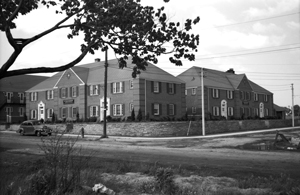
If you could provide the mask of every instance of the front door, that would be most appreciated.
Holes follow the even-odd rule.
[[[100,121],[103,121],[104,119],[104,108],[105,110],[104,105],[104,98],[103,96],[100,100]],[[107,98],[107,107],[106,116],[109,116],[110,114],[110,98]]]
[[[262,118],[264,117],[264,104],[262,103],[260,103],[259,107],[260,111],[259,115],[260,113],[259,117]]]
[[[41,101],[38,105],[38,120],[39,120],[43,119],[44,121],[45,117],[45,104]]]
[[[226,100],[222,100],[221,103],[221,116],[225,117],[227,120],[227,101]]]

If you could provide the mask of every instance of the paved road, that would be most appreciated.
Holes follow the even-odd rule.
[[[212,138],[201,139],[197,138],[185,140],[140,140],[120,139],[112,138],[104,140],[97,140],[94,138],[89,138],[81,139],[77,142],[77,146],[81,146],[85,149],[86,153],[92,152],[94,156],[98,158],[127,160],[141,162],[166,164],[172,166],[193,166],[205,171],[209,170],[219,175],[230,176],[245,174],[252,174],[264,176],[273,175],[278,175],[282,173],[291,175],[291,177],[300,178],[300,152],[280,151],[251,151],[238,149],[238,146],[247,143],[256,142],[260,140],[270,140],[274,139],[274,133],[269,134],[239,135],[238,137]],[[6,133],[0,132],[0,146],[1,156],[10,153],[15,153],[42,154],[38,146],[41,142],[40,138],[33,136],[21,136],[15,133]]]

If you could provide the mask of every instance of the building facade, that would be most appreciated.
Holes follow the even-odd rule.
[[[152,64],[148,62],[147,70],[142,72],[137,78],[132,79],[132,69],[134,65],[128,61],[126,68],[120,69],[117,60],[108,60],[107,95],[107,116],[114,118],[126,119],[131,115],[133,108],[136,117],[140,108],[143,118],[147,117],[156,120],[164,117],[175,118],[181,118],[185,113],[185,83],[181,80],[175,77]],[[60,72],[26,91],[26,101],[27,105],[26,110],[27,115],[32,119],[37,119],[52,120],[53,112],[58,120],[75,120],[77,119],[88,120],[92,118],[103,120],[104,106],[104,62],[97,62],[73,67],[63,72]]]
[[[25,91],[28,89],[45,80],[48,77],[26,75],[16,76],[8,77],[0,79],[0,123],[19,123],[23,121],[27,118],[26,111],[26,102]]]
[[[237,74],[231,69],[226,72],[224,72],[208,69],[204,69],[203,85],[204,87],[204,103],[205,117],[209,119],[219,118],[234,119],[266,118],[273,116],[273,94],[260,86],[249,80],[245,74]],[[188,115],[196,117],[202,116],[202,90],[201,73],[202,69],[198,67],[192,67],[176,77],[186,82],[186,102]]]

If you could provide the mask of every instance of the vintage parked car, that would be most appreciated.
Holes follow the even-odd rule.
[[[18,133],[22,135],[35,135],[39,136],[44,135],[51,135],[52,133],[52,129],[48,127],[42,123],[38,120],[29,120],[22,122],[17,132]]]

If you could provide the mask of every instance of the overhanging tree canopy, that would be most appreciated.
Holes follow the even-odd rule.
[[[142,6],[139,0],[10,0],[8,1],[0,1],[0,30],[5,32],[8,41],[14,50],[10,57],[2,66],[0,70],[0,78],[16,75],[35,73],[44,73],[62,71],[74,66],[81,61],[88,52],[94,55],[94,51],[100,49],[105,52],[110,46],[119,57],[120,68],[126,67],[126,62],[128,56],[132,56],[132,62],[136,65],[133,71],[133,77],[147,66],[146,60],[157,64],[157,56],[164,54],[171,53],[174,55],[168,59],[176,65],[182,65],[181,59],[183,58],[191,61],[195,59],[193,52],[197,51],[197,46],[199,43],[199,35],[195,35],[189,32],[193,25],[197,24],[200,20],[199,16],[193,20],[189,19],[183,24],[168,21],[166,14],[164,12],[164,7],[156,10],[152,7],[148,6]],[[81,45],[81,54],[75,59],[67,64],[56,67],[34,67],[26,69],[13,70],[9,70],[24,48],[29,44],[55,31],[64,28],[70,28],[70,33],[66,36],[70,39],[79,35],[79,32],[83,32],[84,36],[83,42]],[[66,17],[47,30],[29,38],[14,38],[10,30],[18,27],[15,23],[16,18],[24,16],[40,6],[53,6],[57,8],[54,14],[64,14]],[[171,44],[172,48],[169,52],[165,46],[166,43]],[[74,19],[72,23],[67,22],[70,18]],[[163,1],[168,2],[168,0]]]

